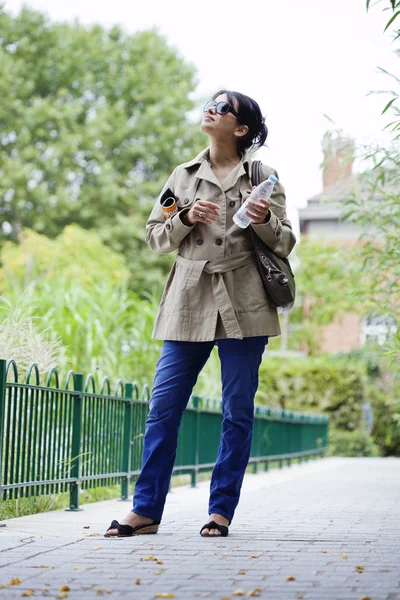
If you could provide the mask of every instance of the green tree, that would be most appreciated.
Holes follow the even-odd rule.
[[[151,257],[147,250],[144,258],[144,222],[165,180],[176,165],[192,157],[204,142],[203,135],[189,117],[195,103],[189,98],[195,87],[195,70],[154,30],[129,35],[118,27],[107,30],[99,26],[85,27],[78,24],[52,23],[41,13],[24,8],[16,18],[0,7],[0,93],[2,100],[0,109],[0,213],[3,223],[3,238],[16,240],[24,227],[52,237],[57,236],[67,224],[76,223],[85,228],[98,230],[104,240],[128,258],[133,284],[136,289],[149,282],[148,264],[165,271],[171,260]]]
[[[361,226],[363,233],[360,240],[359,255],[363,262],[364,274],[366,270],[375,285],[369,292],[368,297],[376,312],[389,315],[400,324],[400,194],[400,78],[380,67],[381,72],[390,80],[392,87],[388,90],[381,90],[373,92],[386,95],[386,100],[381,115],[390,116],[390,120],[385,127],[391,134],[391,143],[389,147],[376,146],[365,149],[363,157],[367,167],[362,176],[362,194],[355,194],[347,203],[347,217]],[[390,0],[389,5],[384,8],[392,14],[384,29],[393,32],[394,40],[398,44],[395,53],[400,60],[400,31],[398,27],[400,11],[400,0]],[[398,327],[390,346],[390,352],[394,358],[394,365],[399,374],[400,354],[400,331]],[[367,0],[367,11],[371,2]],[[355,294],[361,295],[355,289]]]
[[[305,350],[311,355],[320,355],[321,337],[321,327],[331,324],[335,319],[339,319],[346,313],[354,313],[365,314],[373,305],[368,296],[372,286],[370,279],[362,273],[361,264],[361,259],[357,260],[358,252],[356,248],[345,248],[333,241],[326,242],[320,239],[315,239],[303,236],[295,249],[292,261],[295,273],[296,287],[296,302],[288,317],[288,350]],[[281,338],[272,338],[268,344],[272,350],[278,349],[281,344]],[[355,297],[353,292],[355,287],[361,292]],[[286,326],[283,321],[282,326]]]

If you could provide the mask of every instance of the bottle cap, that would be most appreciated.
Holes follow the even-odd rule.
[[[271,175],[268,177],[269,181],[273,182],[274,184],[278,182],[278,179],[273,175]]]

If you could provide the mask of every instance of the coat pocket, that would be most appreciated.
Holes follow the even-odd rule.
[[[177,200],[177,204],[179,209],[190,208],[196,200],[198,196],[200,185],[202,180],[196,177],[192,179],[191,184],[180,187],[178,184],[176,192]]]

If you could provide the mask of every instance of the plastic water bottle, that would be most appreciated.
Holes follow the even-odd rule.
[[[248,201],[251,200],[267,199],[271,196],[274,185],[279,181],[275,176],[271,175],[264,181],[255,188],[233,217],[233,220],[236,225],[242,228],[247,228],[250,224],[253,219],[246,214]]]

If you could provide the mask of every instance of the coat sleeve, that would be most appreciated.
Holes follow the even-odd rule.
[[[146,224],[146,235],[145,233],[146,242],[155,253],[164,254],[175,251],[180,245],[183,240],[192,230],[195,226],[188,226],[183,223],[181,219],[182,214],[189,211],[187,208],[179,209],[179,212],[171,218],[165,220],[159,200],[163,194],[168,188],[175,194],[174,185],[176,173],[176,168],[169,178],[159,196]]]
[[[292,230],[291,221],[287,219],[285,190],[281,183],[278,181],[275,185],[270,198],[270,217],[268,222],[261,224],[251,224],[252,227],[255,232],[269,248],[274,251],[276,255],[282,258],[288,257],[296,243],[296,238]],[[271,173],[279,179],[277,172],[271,168],[267,174],[263,165],[263,173],[267,178]]]

